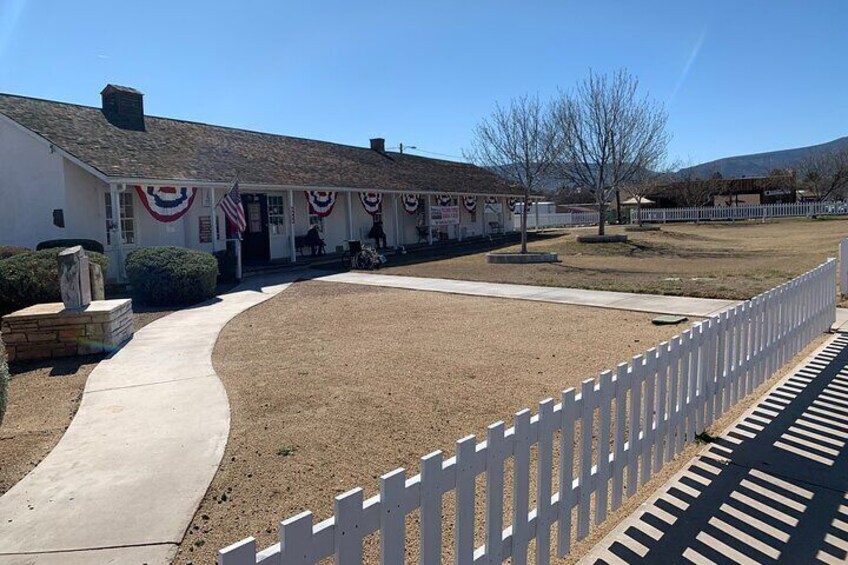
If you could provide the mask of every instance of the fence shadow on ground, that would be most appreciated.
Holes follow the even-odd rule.
[[[842,335],[770,392],[729,431],[720,437],[643,508],[639,515],[626,521],[613,541],[593,562],[598,564],[635,563],[848,563],[848,362],[848,335]]]

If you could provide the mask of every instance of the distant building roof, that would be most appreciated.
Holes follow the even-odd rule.
[[[242,183],[303,187],[379,189],[415,192],[437,192],[503,194],[515,193],[514,189],[494,173],[473,165],[392,152],[382,153],[366,148],[144,115],[142,130],[122,128],[109,122],[100,108],[0,94],[0,112],[108,177],[124,178],[229,182],[238,173]],[[122,92],[141,94],[132,88],[109,86]]]

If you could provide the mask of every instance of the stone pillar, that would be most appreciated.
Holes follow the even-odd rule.
[[[58,258],[60,291],[64,306],[69,309],[83,309],[91,303],[91,289],[90,284],[89,261],[81,246],[75,246],[64,250],[59,253]]]
[[[97,263],[89,260],[89,272],[91,295],[92,300],[96,301],[101,300],[105,300],[105,284],[104,277],[101,266]]]

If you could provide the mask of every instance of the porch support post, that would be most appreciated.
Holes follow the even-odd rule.
[[[502,235],[505,235],[507,233],[506,218],[507,202],[507,198],[503,197],[501,200],[501,211],[500,215],[502,230]]]
[[[535,231],[538,232],[539,230],[539,201],[538,199],[533,202],[535,217]]]
[[[395,248],[398,249],[401,247],[402,243],[400,230],[399,225],[400,225],[399,218],[399,211],[398,204],[399,196],[396,192],[393,196],[394,226],[395,224]]]
[[[465,207],[463,202],[464,196],[459,194],[457,197],[457,203],[459,223],[458,222],[457,229],[458,231],[457,238],[459,242],[463,242],[462,219],[462,209]]]
[[[211,216],[212,245],[212,249],[213,255],[217,250],[217,207],[216,209],[217,204],[216,187],[210,187],[211,201],[211,205],[212,209]]]
[[[124,277],[123,242],[121,220],[121,214],[118,187],[117,183],[110,183],[110,202],[112,214],[112,231],[111,240],[117,262],[117,277],[119,281],[124,281]]]
[[[348,239],[353,241],[353,232],[352,209],[352,203],[351,192],[347,190],[346,195],[347,221],[348,227]]]
[[[431,245],[433,244],[432,215],[431,210],[431,203],[432,195],[428,193],[427,200],[427,212],[428,234],[428,244]]]
[[[296,217],[294,202],[293,189],[288,191],[289,216],[290,230],[289,229],[290,242],[289,240],[291,262],[295,264],[296,260],[295,225]]]

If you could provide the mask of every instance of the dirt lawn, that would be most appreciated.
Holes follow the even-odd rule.
[[[48,454],[61,438],[77,411],[88,376],[103,356],[86,356],[38,362],[17,363],[10,366],[9,404],[0,431],[0,496],[20,480]],[[167,310],[142,309],[134,314],[136,330],[171,312]]]
[[[184,540],[175,563],[213,563],[217,549],[252,534],[263,548],[276,542],[280,520],[310,508],[320,520],[332,514],[333,496],[360,485],[369,497],[377,492],[379,475],[404,465],[410,476],[418,472],[418,459],[437,448],[453,455],[455,440],[472,433],[484,438],[486,426],[525,407],[535,412],[538,402],[630,358],[689,326],[659,327],[650,324],[651,315],[580,307],[317,282],[296,283],[281,295],[235,318],[221,333],[213,355],[214,365],[226,388],[231,407],[231,432],[223,462]]]
[[[839,241],[848,236],[848,219],[818,220],[794,219],[768,223],[752,222],[688,224],[665,224],[656,232],[627,232],[630,242],[618,244],[581,244],[576,241],[577,234],[593,232],[596,228],[579,228],[561,237],[531,243],[531,249],[559,252],[559,264],[528,265],[491,265],[486,263],[483,253],[411,265],[385,268],[381,273],[537,285],[733,299],[750,298],[814,267],[830,256],[837,256]],[[623,233],[623,227],[609,227],[609,233]]]

